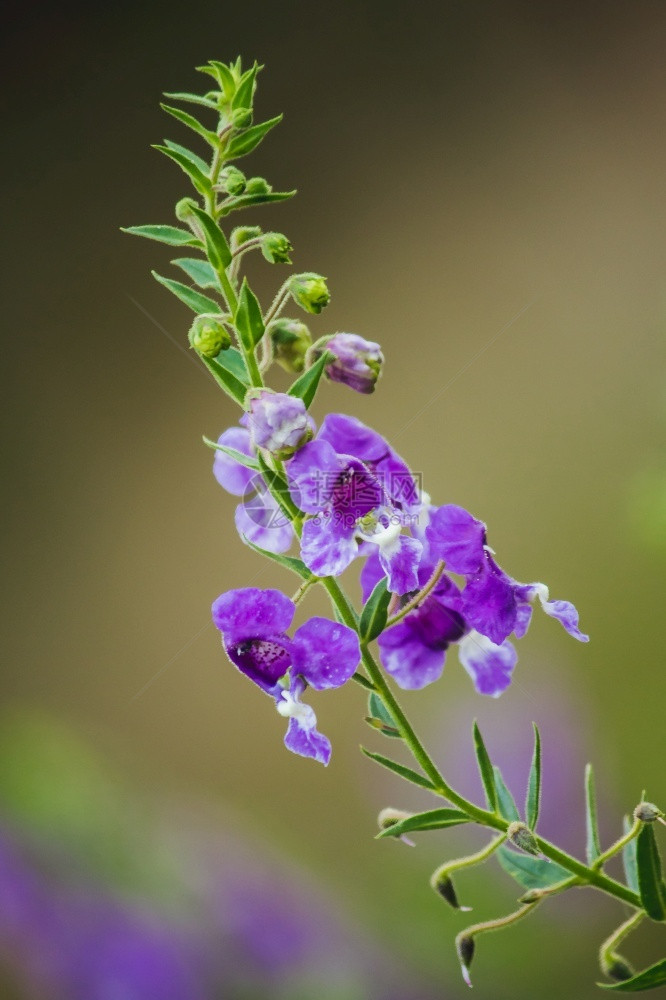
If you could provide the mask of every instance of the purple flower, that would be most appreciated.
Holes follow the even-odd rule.
[[[345,384],[355,391],[367,394],[373,392],[384,360],[379,344],[368,341],[358,335],[350,333],[337,333],[327,341],[322,350],[328,350],[336,357],[326,365],[325,371],[328,378],[333,381]]]
[[[250,397],[248,422],[251,440],[255,448],[260,448],[280,459],[288,458],[312,436],[311,426],[306,407],[302,399],[283,393],[278,393],[262,388]]]
[[[325,736],[317,732],[315,712],[300,699],[308,684],[316,690],[339,687],[352,676],[360,660],[360,649],[357,634],[347,626],[316,616],[297,629],[291,639],[287,634],[295,613],[295,604],[279,591],[247,588],[224,593],[212,604],[213,623],[223,632],[223,642],[228,656],[241,672],[276,700],[277,711],[290,720],[284,744],[295,753],[313,758],[327,765],[331,751],[330,743]],[[291,680],[285,685],[285,678],[289,671]]]
[[[416,572],[422,549],[421,541],[402,535],[402,529],[415,520],[419,502],[415,483],[408,469],[380,435],[353,418],[340,415],[331,415],[326,418],[316,439],[303,447],[288,463],[287,474],[292,497],[302,511],[313,516],[304,522],[301,543],[301,556],[306,565],[318,576],[340,575],[364,549],[363,542],[378,546],[382,565],[389,578],[389,587],[394,593],[403,594],[417,587]]]

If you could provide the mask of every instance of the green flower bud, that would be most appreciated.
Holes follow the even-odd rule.
[[[634,818],[642,822],[647,823],[653,822],[665,815],[657,806],[652,803],[646,802],[641,802],[634,810],[633,814]]]
[[[230,335],[222,323],[219,316],[212,314],[201,314],[196,317],[189,331],[189,340],[191,347],[204,357],[215,358],[221,351],[229,348],[231,344]]]
[[[292,264],[288,254],[294,249],[286,237],[282,234],[273,232],[269,232],[263,236],[261,244],[261,250],[264,257],[271,263],[279,263]]]
[[[630,964],[619,955],[612,955],[610,963],[604,963],[604,967],[603,971],[611,978],[619,982],[627,980],[631,978],[635,975],[635,971]]]
[[[377,822],[380,830],[384,830],[408,818],[413,814],[405,811],[396,809],[392,807],[386,807],[380,811],[377,818]]]
[[[319,314],[330,301],[330,294],[324,277],[315,273],[302,273],[292,277],[289,284],[289,290],[295,301],[307,312],[313,314]]]
[[[244,174],[239,169],[230,164],[221,171],[218,179],[218,183],[229,195],[239,195],[246,189],[246,179]]]
[[[175,215],[178,220],[184,222],[189,222],[194,216],[192,210],[193,206],[195,208],[199,207],[197,201],[190,197],[184,197],[178,201],[175,207]]]
[[[274,358],[283,369],[290,373],[299,373],[303,371],[305,366],[305,356],[312,343],[312,337],[306,325],[298,320],[281,318],[269,324],[268,331],[272,342]]]
[[[246,194],[262,195],[270,193],[272,191],[272,187],[263,177],[254,177],[247,180],[245,191]]]
[[[250,240],[261,236],[263,230],[258,226],[240,226],[232,230],[230,242],[232,249],[236,249],[242,244]]]
[[[519,849],[527,853],[538,857],[542,857],[535,836],[523,822],[514,821],[509,826],[507,830],[507,838]]]
[[[475,942],[473,937],[463,932],[456,937],[456,949],[461,966],[462,975],[466,984],[471,987],[472,985],[468,970],[471,964],[475,950]]]
[[[245,108],[239,108],[231,112],[230,121],[234,128],[242,128],[250,124],[252,119],[252,110]]]

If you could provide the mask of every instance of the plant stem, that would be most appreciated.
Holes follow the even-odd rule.
[[[433,590],[441,576],[444,569],[444,561],[440,560],[437,564],[430,578],[421,590],[398,612],[388,619],[386,623],[386,628],[390,627],[398,622],[418,606],[429,594]]]
[[[638,835],[643,825],[640,819],[635,818],[632,827],[610,847],[595,859],[592,863],[591,867],[596,870],[601,868],[606,861],[623,849],[623,847]]]

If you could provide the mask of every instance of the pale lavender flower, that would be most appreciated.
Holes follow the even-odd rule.
[[[286,459],[295,453],[312,435],[311,424],[305,404],[302,399],[285,393],[277,393],[267,389],[256,390],[249,400],[248,426],[252,443],[255,447],[266,451],[279,459]]]
[[[329,339],[321,350],[326,350],[334,354],[334,359],[325,366],[325,373],[330,380],[344,384],[357,392],[368,394],[373,392],[383,364],[384,358],[379,344],[368,341],[354,333],[337,333]]]

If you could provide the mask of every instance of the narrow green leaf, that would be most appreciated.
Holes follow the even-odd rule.
[[[635,837],[627,843],[623,849],[622,854],[623,867],[627,884],[634,892],[639,893],[637,862],[637,845]],[[632,828],[633,824],[628,815],[623,816],[623,831],[625,834]]]
[[[263,477],[286,517],[290,520],[297,517],[300,517],[301,513],[292,500],[287,483],[283,478],[268,466],[264,458],[259,453],[258,459]]]
[[[218,363],[217,359],[207,358],[201,355],[201,360],[209,370],[217,382],[229,396],[242,406],[244,401],[247,390],[247,386],[242,383],[233,373]]]
[[[217,363],[230,372],[242,383],[248,388],[249,384],[248,375],[245,363],[240,352],[235,348],[231,347],[226,350],[219,353],[216,358]]]
[[[586,812],[586,856],[588,865],[592,863],[602,854],[599,835],[594,775],[592,765],[588,763],[585,769],[585,790]]]
[[[488,807],[492,812],[496,812],[498,805],[498,799],[493,772],[493,767],[476,720],[473,722],[473,732],[474,746],[479,770],[485,792]]]
[[[180,154],[190,160],[208,179],[209,164],[199,156],[191,150],[171,140],[166,139],[164,144],[170,149]]]
[[[217,149],[219,145],[219,138],[216,133],[207,128],[192,115],[177,108],[161,103],[161,108],[168,114],[195,132],[207,142],[211,145],[213,149]]]
[[[473,822],[466,813],[454,808],[439,808],[432,810],[415,814],[383,829],[377,834],[375,839],[382,839],[390,837],[398,837],[406,833],[420,831],[434,830]]]
[[[181,168],[190,178],[195,188],[200,194],[205,195],[212,190],[210,182],[204,172],[196,161],[200,159],[188,151],[184,152],[171,147],[176,145],[166,140],[167,144],[163,145],[155,144],[153,147],[177,163]]]
[[[639,891],[643,907],[650,918],[656,921],[662,921],[666,916],[666,888],[662,879],[662,871],[661,860],[652,824],[645,824],[638,835],[636,847],[636,855]]]
[[[630,979],[615,983],[597,983],[598,986],[607,990],[612,990],[622,992],[637,992],[650,990],[666,984],[666,958],[637,974]]]
[[[190,287],[179,282],[162,276],[152,270],[153,277],[196,313],[220,313],[220,304],[203,295]]]
[[[216,102],[205,96],[184,92],[166,93],[165,91],[164,96],[170,99],[193,103],[217,110],[218,106]]]
[[[202,435],[204,443],[210,448],[221,452],[227,455],[243,466],[252,470],[259,471],[259,465],[257,461],[234,448],[222,445]]]
[[[313,574],[311,572],[300,559],[293,557],[275,553],[264,549],[251,542],[245,535],[242,540],[254,551],[262,555],[286,569],[296,574],[304,580],[309,580],[313,578]]]
[[[370,718],[365,720],[372,726],[382,732],[383,735],[393,738],[403,738],[395,721],[382,700],[374,690],[369,694],[368,706],[368,710]]]
[[[231,101],[234,95],[236,87],[236,83],[233,75],[229,67],[225,64],[215,60],[211,60],[209,64],[213,71],[212,75],[216,76],[216,78],[223,92],[227,102]]]
[[[292,197],[297,193],[296,189],[289,192],[272,192],[252,194],[244,194],[225,200],[220,206],[220,214],[224,216],[235,210],[241,209],[257,205],[283,201]]]
[[[409,768],[382,755],[372,752],[361,746],[360,748],[363,754],[378,763],[407,780],[419,786],[432,790],[434,786],[428,779]]]
[[[258,300],[250,288],[246,278],[244,278],[238,300],[238,305],[235,317],[235,323],[242,343],[248,353],[252,352],[263,336],[265,328],[261,310]]]
[[[252,152],[260,143],[268,132],[274,127],[282,121],[283,115],[279,115],[271,119],[248,128],[236,135],[229,144],[226,151],[226,158],[231,160],[240,158]]]
[[[570,877],[571,873],[562,867],[553,862],[549,862],[524,853],[518,853],[503,845],[497,850],[496,855],[502,868],[519,883],[522,887],[527,889],[548,887]]]
[[[171,261],[172,264],[182,269],[195,284],[201,288],[211,288],[220,292],[219,282],[216,274],[209,262],[196,258],[178,258]]]
[[[533,722],[534,734],[534,749],[528,781],[525,808],[526,824],[534,832],[538,820],[540,805],[541,779],[541,745],[538,727]]]
[[[192,211],[202,226],[207,252],[213,267],[219,270],[227,268],[231,261],[232,257],[225,235],[212,217],[202,209],[192,206]]]
[[[386,577],[382,577],[373,590],[361,613],[359,631],[362,641],[369,642],[378,637],[386,626],[388,608],[392,595],[387,588],[388,581]]]
[[[301,398],[305,404],[308,409],[315,397],[319,383],[326,365],[333,357],[332,352],[324,351],[320,358],[295,381],[288,391],[290,395]]]
[[[493,767],[494,778],[500,815],[509,822],[520,821],[520,816],[515,802],[503,779],[500,769],[496,766]]]
[[[121,231],[133,235],[141,236],[174,246],[191,246],[202,247],[201,241],[190,231],[167,225],[141,225],[143,226],[121,227]]]
[[[232,101],[232,109],[246,108],[251,110],[252,106],[257,74],[261,68],[257,62],[251,68],[243,74],[241,78]]]

